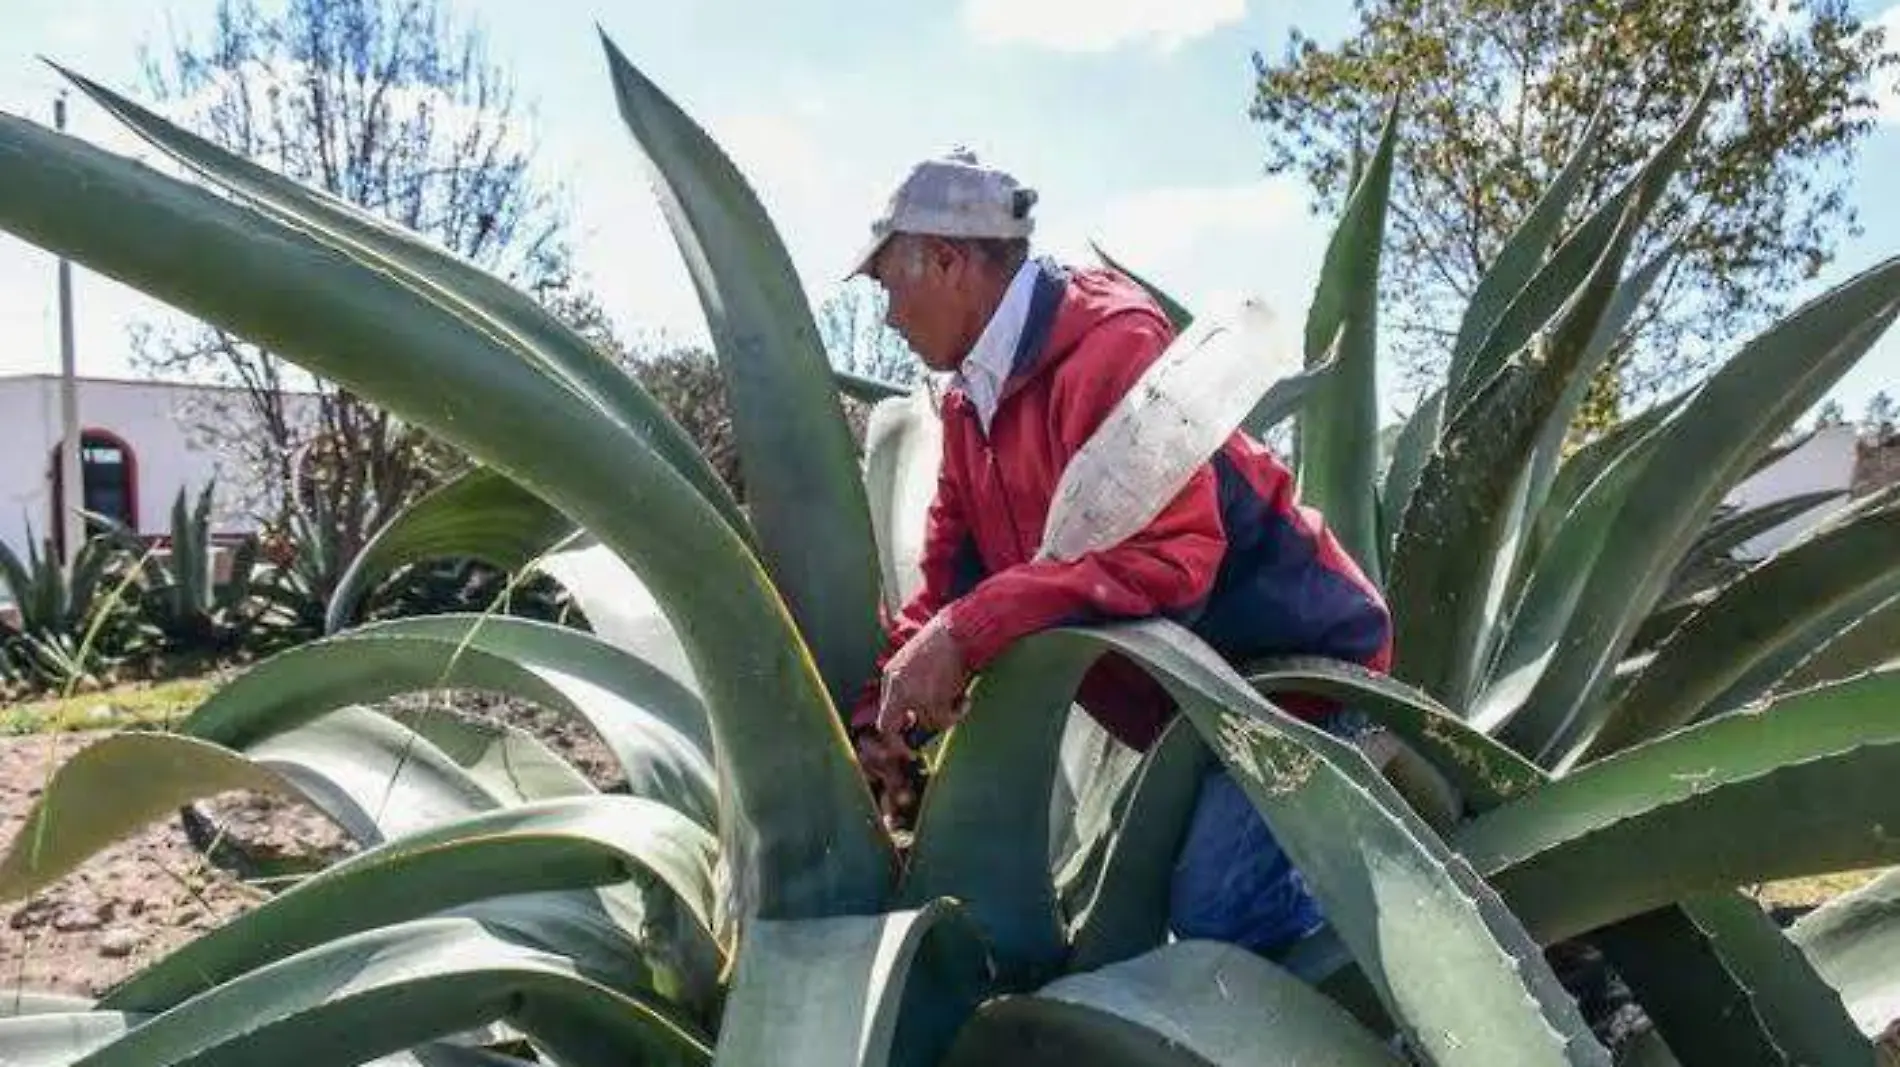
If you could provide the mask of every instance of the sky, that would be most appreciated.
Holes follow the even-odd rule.
[[[1039,190],[1039,247],[1069,261],[1089,261],[1091,240],[1194,305],[1250,294],[1268,301],[1290,345],[1299,335],[1332,221],[1313,214],[1298,178],[1264,176],[1261,128],[1247,118],[1255,50],[1278,57],[1292,25],[1325,41],[1348,30],[1349,5],[1278,0],[813,0],[775,5],[749,0],[622,0],[609,4],[564,0],[448,0],[487,31],[492,57],[509,69],[522,100],[532,102],[541,173],[562,183],[579,264],[624,335],[703,338],[704,317],[612,100],[596,25],[727,149],[766,205],[815,303],[834,291],[889,192],[910,162],[964,144]],[[36,57],[46,56],[137,97],[139,45],[162,45],[176,29],[203,34],[216,0],[7,0],[7,33],[0,40],[0,109],[48,123],[61,80]],[[0,374],[58,370],[54,260],[0,234]],[[1848,190],[1865,228],[1798,300],[1900,251],[1900,201],[1880,188],[1900,166],[1900,86],[1885,87],[1881,126],[1864,144]],[[75,269],[77,361],[82,375],[129,376],[132,324],[167,321],[168,310],[111,281]],[[1900,331],[1892,331],[1831,394],[1853,415],[1876,390],[1900,388]],[[150,158],[95,106],[73,99],[68,130],[109,149]],[[1873,0],[1858,6],[1900,42],[1900,2]],[[1381,376],[1387,418],[1405,404],[1390,370]]]

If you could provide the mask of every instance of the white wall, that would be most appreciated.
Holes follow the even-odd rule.
[[[241,471],[227,468],[215,453],[194,447],[185,418],[193,401],[215,395],[214,391],[161,383],[82,378],[78,384],[79,419],[83,430],[106,430],[123,440],[135,456],[137,526],[143,535],[169,534],[171,506],[181,486],[194,495],[214,476],[220,482],[213,504],[213,533],[246,533],[251,527],[229,502],[249,487],[240,485]],[[60,438],[60,390],[57,376],[0,377],[0,540],[24,557],[29,519],[35,540],[48,536],[52,522],[52,456]]]

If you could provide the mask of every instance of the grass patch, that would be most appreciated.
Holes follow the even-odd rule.
[[[0,710],[0,735],[18,736],[50,732],[115,729],[173,722],[185,716],[222,684],[218,674],[199,677],[130,683],[107,689],[15,704]]]

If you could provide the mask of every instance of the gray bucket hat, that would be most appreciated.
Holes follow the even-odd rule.
[[[972,238],[1028,238],[1034,231],[1034,220],[1030,213],[1038,194],[1005,171],[981,164],[973,152],[960,146],[942,156],[916,163],[891,195],[883,213],[871,223],[872,238],[853,261],[847,278],[866,272],[878,252],[894,233],[909,233]]]

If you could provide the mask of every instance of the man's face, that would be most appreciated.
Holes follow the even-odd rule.
[[[920,235],[898,234],[885,244],[871,266],[870,274],[884,289],[888,298],[887,325],[901,335],[927,366],[937,372],[953,371],[959,366],[986,318],[986,311],[977,306],[981,300],[978,265],[961,249],[952,243]]]

